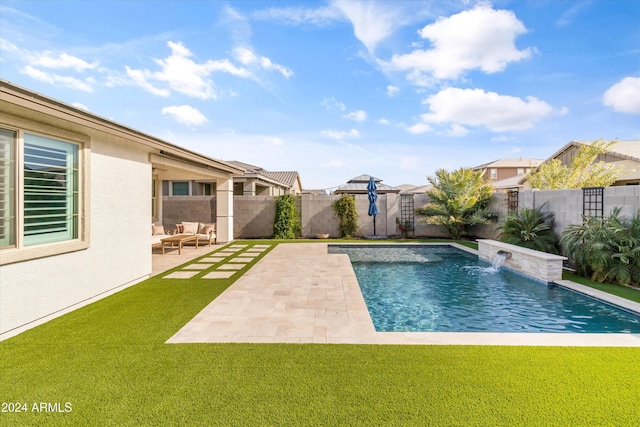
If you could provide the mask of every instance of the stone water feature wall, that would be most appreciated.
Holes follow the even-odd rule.
[[[492,263],[499,251],[505,252],[510,255],[505,259],[504,266],[508,268],[526,275],[548,283],[558,280],[562,280],[562,269],[563,261],[568,258],[565,257],[546,253],[505,243],[487,239],[478,239],[478,256],[483,259]]]

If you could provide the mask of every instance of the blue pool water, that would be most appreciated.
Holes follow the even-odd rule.
[[[505,269],[495,271],[490,264],[467,252],[450,246],[329,245],[329,253],[345,253],[349,255],[363,295],[376,330],[382,332],[400,331],[417,332],[529,332],[586,333],[640,333],[640,316],[561,287],[537,281]]]

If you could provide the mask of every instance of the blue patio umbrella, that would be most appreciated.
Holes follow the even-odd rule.
[[[375,219],[379,212],[376,204],[377,198],[377,187],[374,178],[370,176],[370,179],[367,188],[369,203],[368,215],[373,217],[374,233],[374,237],[376,234],[376,228]]]

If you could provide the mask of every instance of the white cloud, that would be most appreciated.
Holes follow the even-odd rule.
[[[401,10],[396,3],[388,3],[376,1],[352,1],[336,0],[332,4],[343,13],[351,22],[353,26],[355,36],[363,43],[369,52],[373,52],[377,44],[381,41],[385,39],[397,29],[401,24],[403,16]]]
[[[336,22],[348,21],[352,24],[354,33],[357,39],[372,53],[378,44],[394,33],[397,29],[415,22],[431,14],[431,5],[422,1],[385,2],[373,0],[330,0],[330,5],[316,8],[296,7],[271,8],[255,12],[251,15],[255,19],[276,21],[280,23],[297,25],[310,24],[324,27]]]
[[[346,111],[346,105],[343,103],[336,100],[336,99],[332,97],[330,98],[326,98],[322,101],[321,105],[326,108],[324,109],[330,110],[334,108],[336,108],[341,111]]]
[[[446,135],[455,137],[459,137],[467,135],[469,131],[465,128],[459,124],[453,123],[450,128],[446,133]]]
[[[170,91],[166,89],[156,87],[147,81],[152,77],[152,73],[147,70],[134,70],[125,65],[125,70],[127,75],[134,83],[143,88],[149,92],[155,95],[166,97],[170,96]],[[118,84],[118,82],[114,80],[113,84]]]
[[[326,130],[321,131],[321,134],[332,139],[339,140],[350,138],[359,138],[361,133],[356,129],[352,129],[348,131]]]
[[[61,75],[53,73],[47,73],[28,65],[21,69],[22,73],[30,77],[40,81],[52,84],[57,86],[70,88],[92,93],[95,82],[94,79],[90,77],[83,80],[74,77]]]
[[[603,97],[604,105],[612,107],[615,110],[619,112],[634,114],[640,114],[640,77],[627,77],[615,84],[606,91]]]
[[[247,78],[251,75],[246,69],[233,65],[228,59],[216,60],[210,60],[203,63],[198,63],[191,59],[193,53],[180,42],[169,41],[167,44],[172,53],[165,59],[154,59],[155,63],[162,67],[160,71],[154,72],[147,70],[138,70],[125,67],[128,75],[133,82],[154,94],[162,96],[169,96],[168,89],[155,87],[149,80],[165,83],[172,89],[188,96],[203,99],[217,99],[217,93],[214,89],[214,82],[210,77],[213,72],[225,72],[241,78]]]
[[[386,88],[387,92],[387,96],[392,97],[393,97],[398,93],[400,89],[397,87],[392,85],[388,85]]]
[[[448,88],[428,97],[424,102],[429,105],[430,113],[423,114],[421,117],[424,123],[448,124],[447,123],[470,126],[483,126],[495,132],[512,131],[520,131],[532,128],[535,122],[554,113],[554,109],[545,102],[533,97],[522,98],[500,95],[494,92],[486,92],[481,89],[470,89]]]
[[[180,106],[175,106],[165,107],[161,110],[163,115],[167,115],[171,117],[177,121],[183,124],[190,126],[199,126],[204,124],[208,122],[207,118],[198,110],[188,105],[184,105]]]
[[[343,115],[343,118],[345,118],[353,120],[358,122],[362,122],[366,120],[367,118],[367,114],[365,111],[361,110],[357,110],[349,113],[345,115]]]
[[[509,63],[531,57],[532,49],[518,50],[514,43],[516,37],[527,32],[526,28],[516,17],[513,12],[504,10],[495,10],[485,4],[445,18],[438,19],[435,23],[427,25],[419,31],[420,36],[431,41],[432,49],[417,49],[408,54],[394,55],[389,62],[379,61],[383,68],[390,70],[407,71],[409,80],[420,86],[429,86],[433,79],[456,79],[469,70],[479,69],[486,73],[494,73],[504,70]]]
[[[426,123],[417,123],[407,128],[408,131],[413,134],[420,134],[430,132],[434,129],[431,126]]]
[[[384,125],[389,125],[390,123],[388,119],[384,118],[381,118],[377,120],[377,123]]]
[[[310,8],[300,7],[271,8],[254,12],[251,17],[260,20],[274,20],[282,23],[298,25],[303,24],[311,24],[319,26],[326,26],[331,24],[335,21],[342,20],[344,16],[335,8],[330,6],[328,7]]]
[[[246,47],[236,47],[233,51],[235,58],[244,65],[249,66],[256,66],[266,70],[274,70],[280,72],[284,77],[288,78],[293,75],[293,71],[286,67],[272,62],[269,58],[262,56],[258,57],[252,50]]]
[[[40,53],[30,53],[26,59],[33,66],[37,66],[56,69],[65,68],[70,68],[76,70],[74,71],[82,72],[89,69],[94,69],[98,67],[99,63],[100,62],[96,61],[89,63],[82,59],[72,55],[63,52],[57,54],[51,51],[45,51]]]

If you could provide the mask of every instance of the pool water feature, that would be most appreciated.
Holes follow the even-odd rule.
[[[475,255],[451,246],[403,245],[329,245],[329,253],[347,253],[350,258],[376,331],[382,332],[524,332],[585,333],[640,333],[640,316],[558,286],[534,280],[504,268],[497,270]]]

